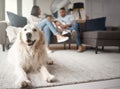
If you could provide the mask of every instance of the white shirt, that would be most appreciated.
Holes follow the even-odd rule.
[[[36,26],[38,25],[38,22],[42,20],[42,18],[31,15],[30,16],[28,19],[28,23],[32,24]]]

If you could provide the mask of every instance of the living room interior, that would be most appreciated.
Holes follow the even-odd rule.
[[[22,22],[22,23],[17,20],[19,20],[23,21],[29,17],[33,5],[35,5],[39,6],[41,11],[41,15],[44,17],[46,14],[51,15],[55,18],[60,16],[59,15],[59,9],[63,7],[68,11],[68,10],[73,9],[75,3],[82,3],[83,5],[82,7],[85,12],[84,14],[87,18],[87,20],[83,23],[78,23],[79,25],[81,39],[83,43],[86,47],[86,50],[82,52],[78,52],[76,51],[78,47],[76,44],[75,39],[76,34],[71,33],[64,36],[69,36],[69,40],[65,42],[59,43],[57,43],[57,41],[56,37],[52,35],[51,38],[50,47],[53,51],[52,53],[48,53],[48,55],[52,58],[54,62],[53,65],[48,65],[48,69],[51,73],[55,75],[57,79],[57,81],[50,83],[49,83],[42,81],[42,79],[38,77],[38,74],[29,74],[30,78],[32,82],[32,87],[26,89],[120,89],[120,34],[120,13],[119,8],[120,10],[119,0],[46,0],[48,1],[40,0],[13,0],[12,2],[9,0],[0,0],[0,88],[3,89],[15,89],[17,88],[14,83],[16,79],[13,72],[11,71],[13,70],[11,66],[7,64],[7,58],[8,52],[11,47],[14,43],[9,37],[13,38],[13,35],[8,35],[9,26],[11,30],[11,26],[19,29],[19,27],[23,27],[25,26],[20,26],[27,23]],[[22,18],[24,20],[22,20],[18,18]],[[71,11],[70,15],[73,12]],[[12,13],[12,17],[10,13]]]

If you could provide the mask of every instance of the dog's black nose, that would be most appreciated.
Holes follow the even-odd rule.
[[[31,38],[32,36],[32,34],[30,32],[26,34],[27,38]]]

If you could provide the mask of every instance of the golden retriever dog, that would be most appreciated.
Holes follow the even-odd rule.
[[[50,74],[47,69],[47,63],[53,63],[53,62],[48,56],[46,52],[44,36],[42,32],[37,28],[34,26],[30,24],[29,24],[25,26],[18,34],[15,42],[11,48],[10,49],[8,53],[8,58],[9,62],[14,65],[15,71],[16,76],[17,74],[17,78],[18,78],[16,83],[18,87],[23,88],[21,87],[26,87],[31,86],[31,82],[28,77],[27,74],[27,73],[32,71],[35,72],[40,72],[38,73],[42,74],[44,80],[48,82],[51,82],[55,80],[55,79],[54,75]]]

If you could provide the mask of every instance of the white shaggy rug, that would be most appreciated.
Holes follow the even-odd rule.
[[[96,81],[104,80],[109,79],[113,79],[120,78],[120,54],[116,52],[104,52],[96,55],[94,52],[95,51],[89,50],[87,51],[82,53],[78,53],[74,50],[58,50],[53,53],[49,55],[53,58],[54,58],[54,65],[49,65],[49,71],[56,76],[57,80],[56,82],[52,83],[48,83],[41,81],[40,76],[39,78],[38,74],[30,74],[30,75],[32,82],[33,87],[39,88],[41,87],[56,86],[63,85],[80,83]],[[0,48],[0,89],[9,88],[16,88],[15,84],[16,78],[13,72],[13,70],[11,66],[8,66],[10,65],[6,63],[7,52],[2,52]]]

